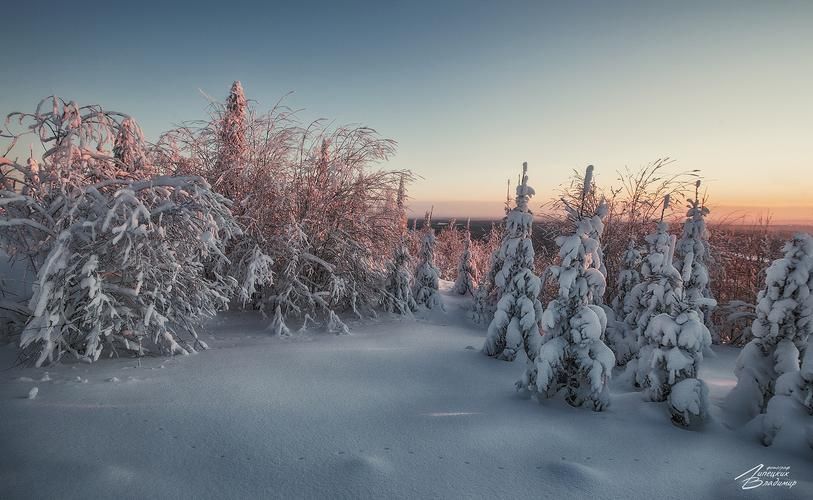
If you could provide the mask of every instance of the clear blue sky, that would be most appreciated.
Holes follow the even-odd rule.
[[[267,109],[290,90],[289,106],[307,109],[302,118],[324,117],[369,125],[401,143],[391,167],[412,169],[426,179],[412,186],[415,209],[434,202],[442,212],[481,215],[498,212],[506,181],[525,159],[531,164],[531,183],[545,199],[573,170],[594,162],[600,182],[611,184],[616,169],[668,155],[677,159],[679,168],[704,170],[712,199],[723,205],[792,207],[790,213],[813,216],[813,180],[804,172],[813,171],[813,1],[727,2],[660,1],[530,2],[388,2],[372,2],[153,2],[6,2],[1,27],[0,113],[32,108],[39,98],[54,93],[86,104],[95,103],[134,115],[150,138],[177,122],[204,117],[206,103],[197,90],[222,99],[233,80],[241,79],[248,95]]]

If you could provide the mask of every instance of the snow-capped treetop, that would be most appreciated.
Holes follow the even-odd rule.
[[[223,125],[221,138],[224,144],[235,152],[241,152],[245,150],[247,111],[247,101],[240,81],[235,81],[232,85],[225,107],[225,113],[223,119]]]
[[[226,101],[218,129],[219,148],[216,165],[213,185],[233,200],[241,201],[240,184],[237,180],[243,169],[248,150],[247,141],[247,102],[240,81],[234,81]]]
[[[521,182],[516,189],[516,210],[523,212],[529,212],[528,207],[528,201],[535,193],[534,189],[527,185],[528,178],[527,171],[527,162],[523,162],[523,168]]]
[[[645,239],[648,249],[647,254],[643,261],[641,269],[641,274],[645,279],[652,279],[658,276],[671,280],[675,286],[680,286],[681,277],[680,274],[674,266],[672,261],[674,238],[668,232],[668,225],[664,222],[658,222],[654,233],[647,235]]]
[[[663,220],[667,210],[669,210],[669,209],[671,205],[671,195],[672,194],[668,193],[664,196],[663,200],[662,209],[660,218],[659,222],[663,222]]]
[[[583,300],[591,300],[594,294],[602,295],[606,287],[606,281],[603,274],[599,270],[601,263],[598,242],[589,237],[593,227],[590,219],[585,219],[577,225],[575,234],[557,237],[556,242],[560,248],[559,253],[560,261],[559,265],[550,267],[550,273],[558,280],[560,297],[579,302]]]
[[[716,304],[709,289],[709,276],[707,264],[710,255],[708,238],[709,234],[704,220],[710,211],[702,205],[699,196],[700,180],[696,180],[696,199],[690,200],[681,238],[677,243],[675,249],[677,264],[680,268],[686,297],[693,306],[699,309],[711,308]]]
[[[588,165],[584,178],[583,184],[582,195],[583,199],[588,196],[592,188],[592,182],[594,167],[593,165]]]
[[[508,214],[512,209],[511,204],[512,200],[510,194],[511,178],[507,179],[507,183],[506,196],[504,204],[504,210],[507,217]]]
[[[527,172],[527,163],[523,163],[523,171],[520,184],[516,187],[516,206],[508,212],[506,223],[506,232],[503,239],[497,260],[502,263],[500,271],[495,275],[494,284],[501,289],[505,289],[519,266],[533,270],[533,258],[534,252],[531,238],[533,215],[528,208],[528,201],[535,193],[534,189],[527,184],[528,179]]]

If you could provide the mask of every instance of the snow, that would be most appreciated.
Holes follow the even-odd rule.
[[[705,415],[708,410],[708,390],[703,382],[694,378],[687,378],[674,385],[669,395],[669,403],[674,414],[681,415],[684,421],[689,421],[692,416],[697,416],[704,420]]]
[[[616,380],[612,384],[613,405],[600,413],[571,407],[560,397],[538,403],[519,396],[512,386],[522,367],[487,358],[471,347],[481,345],[485,333],[464,316],[468,301],[451,291],[452,283],[440,281],[441,295],[448,311],[421,310],[412,318],[384,314],[377,320],[348,322],[354,334],[338,336],[316,330],[283,338],[268,334],[266,320],[253,313],[225,313],[214,318],[202,336],[212,349],[188,356],[106,359],[90,365],[69,358],[48,368],[50,381],[42,381],[44,369],[15,367],[0,372],[0,481],[3,498],[192,498],[632,498],[702,499],[733,498],[813,498],[810,451],[805,443],[776,442],[766,449],[750,430],[728,430],[720,404],[736,382],[733,372],[739,349],[714,345],[715,356],[705,359],[699,374],[708,386],[712,420],[698,430],[686,431],[669,424],[667,404],[647,402]],[[759,464],[786,466],[798,484],[791,489],[758,488],[744,492],[735,477]],[[16,349],[0,347],[0,369],[15,365]],[[25,399],[34,382],[40,390],[36,400]]]

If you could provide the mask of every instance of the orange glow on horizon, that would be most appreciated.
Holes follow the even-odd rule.
[[[724,199],[719,203],[709,203],[709,223],[752,224],[768,218],[775,225],[813,225],[813,204],[793,204],[794,200],[777,200],[771,204],[761,200],[759,204],[738,203]],[[468,217],[479,219],[498,219],[503,216],[504,200],[462,200],[450,201],[413,199],[410,203],[410,217],[422,216],[425,211],[432,209],[435,216],[444,218],[453,217],[460,219]],[[536,214],[543,212],[542,203],[549,201],[552,196],[546,198],[534,200],[531,205]]]

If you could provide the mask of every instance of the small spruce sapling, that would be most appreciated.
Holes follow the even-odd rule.
[[[425,216],[419,253],[419,262],[416,272],[415,281],[416,290],[414,295],[416,304],[423,305],[429,309],[439,308],[443,310],[444,308],[439,292],[439,271],[434,262],[434,254],[435,236],[434,231],[431,226],[431,212],[427,211]]]
[[[464,246],[459,260],[456,279],[454,287],[454,291],[461,295],[470,295],[474,296],[475,292],[475,285],[477,270],[472,260],[471,249],[471,242],[470,221],[468,220],[464,233]]]
[[[399,185],[396,203],[396,207],[400,237],[395,246],[392,260],[388,265],[387,274],[385,280],[384,292],[382,296],[382,307],[388,312],[393,312],[403,315],[407,315],[417,310],[417,305],[413,297],[410,268],[411,259],[407,242],[406,225],[406,218],[404,210],[405,197],[406,197],[404,176],[402,175]]]

